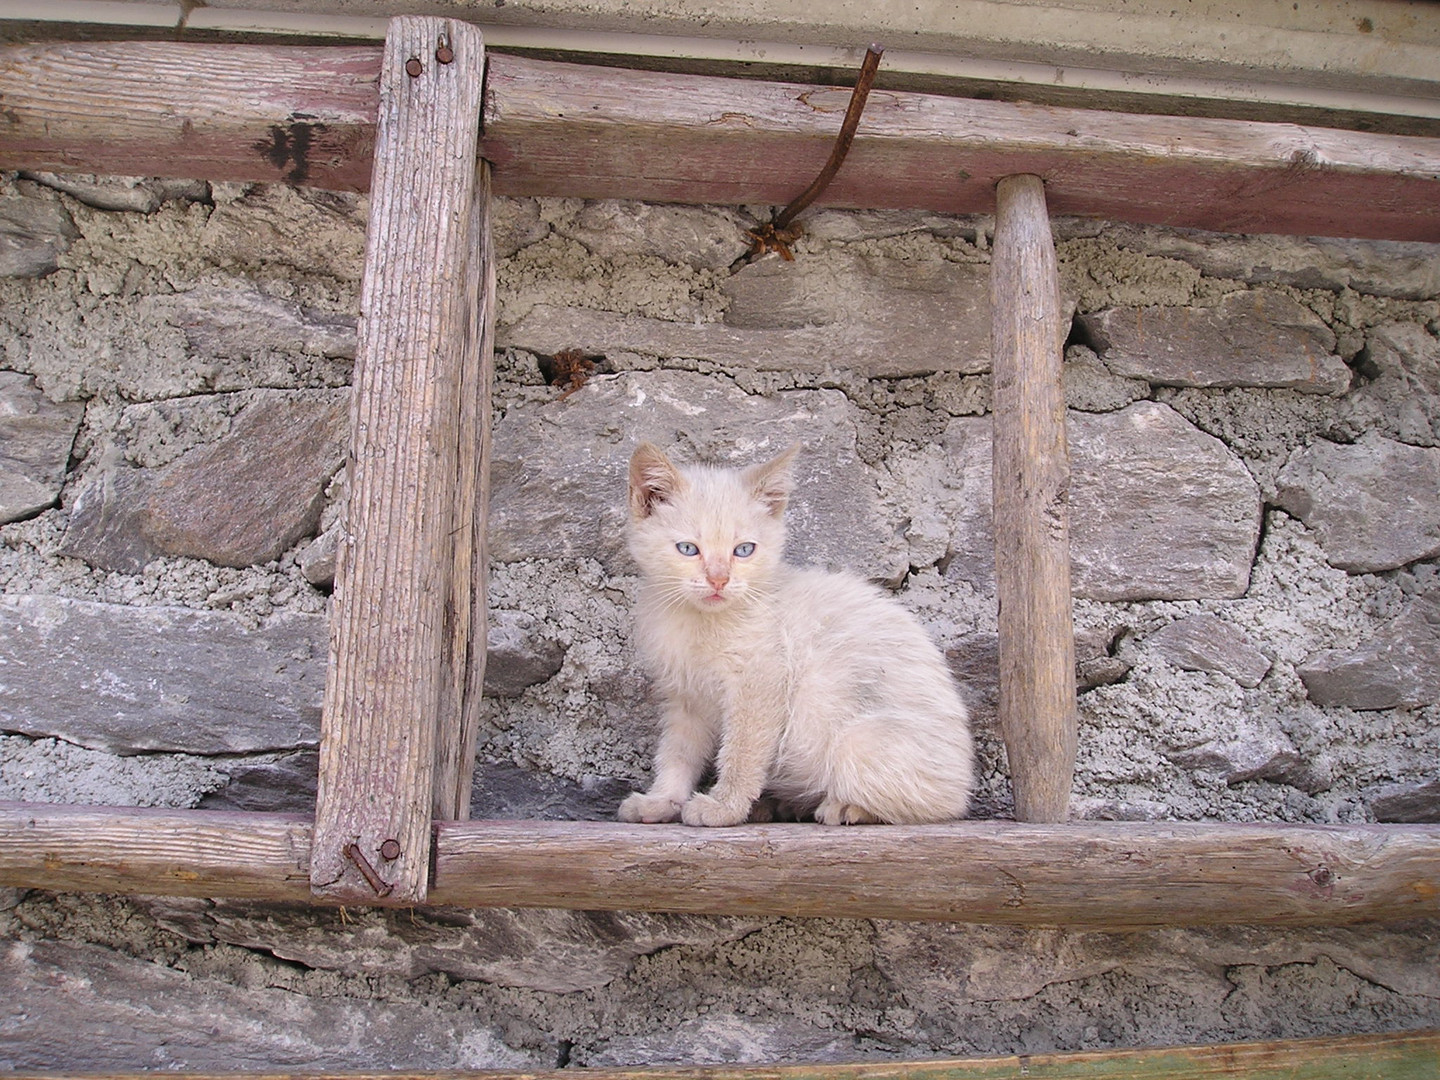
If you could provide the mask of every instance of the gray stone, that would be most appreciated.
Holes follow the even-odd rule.
[[[29,517],[55,504],[63,485],[73,444],[84,412],[84,406],[77,402],[53,403],[37,388],[33,377],[12,371],[0,371],[0,524]]]
[[[1114,411],[1151,395],[1151,387],[1144,380],[1124,378],[1115,374],[1088,347],[1077,345],[1066,349],[1063,370],[1065,400],[1068,408],[1092,412]]]
[[[1228,676],[1244,687],[1257,687],[1272,665],[1271,660],[1254,645],[1243,631],[1212,614],[1201,613],[1169,624],[1148,637],[1147,643],[1165,659],[1184,670],[1217,672]]]
[[[565,649],[558,641],[544,633],[544,624],[526,613],[504,610],[489,612],[487,632],[487,655],[483,692],[489,697],[517,697],[530,687],[545,682],[559,671],[565,659]]]
[[[1420,784],[1398,784],[1386,785],[1372,793],[1368,801],[1377,821],[1399,823],[1440,823],[1440,780],[1431,780]]]
[[[492,200],[492,237],[497,259],[508,259],[522,249],[545,238],[550,232],[550,223],[541,218],[537,201],[533,198],[509,198],[497,197]]]
[[[1129,628],[1122,623],[1096,627],[1076,627],[1074,641],[1077,681],[1077,689],[1082,692],[1122,681],[1134,666],[1131,662],[1116,654],[1117,645]]]
[[[339,541],[342,530],[338,523],[322,533],[302,550],[298,557],[298,564],[304,577],[312,584],[320,588],[333,589],[336,571]]]
[[[1253,780],[1265,780],[1289,785],[1313,794],[1330,786],[1332,779],[1326,763],[1306,759],[1283,732],[1262,726],[1240,731],[1168,754],[1171,761],[1184,768],[1217,774],[1230,786]]]
[[[1376,431],[1415,446],[1440,446],[1440,341],[1419,323],[1388,323],[1368,330],[1363,351],[1357,359],[1357,369],[1367,380],[1346,398],[1343,416],[1348,425],[1357,432]]]
[[[806,237],[833,243],[852,243],[913,235],[963,239],[974,242],[979,235],[983,249],[986,230],[993,231],[993,218],[983,215],[958,215],[915,209],[835,209],[819,207],[806,211],[800,222]]]
[[[485,910],[356,911],[341,922],[333,910],[313,906],[156,899],[147,902],[161,926],[199,944],[223,943],[264,952],[308,967],[351,975],[385,975],[411,980],[433,973],[559,994],[598,989],[627,973],[637,958],[675,945],[711,946],[745,936],[765,921],[751,918],[716,918],[636,912],[587,912],[552,909]]]
[[[41,277],[55,270],[61,256],[79,234],[66,210],[55,197],[0,196],[0,277]]]
[[[536,557],[558,559],[597,558],[613,573],[632,569],[624,547],[628,458],[636,445],[647,438],[686,462],[705,459],[748,464],[776,455],[793,442],[805,443],[797,465],[797,489],[786,515],[789,527],[788,556],[799,563],[848,567],[873,578],[890,579],[904,560],[881,509],[875,479],[856,454],[857,429],[854,408],[838,390],[789,391],[766,397],[748,395],[724,381],[682,371],[657,371],[595,378],[565,399],[514,407],[495,426],[489,525],[490,555],[501,563]]]
[[[222,788],[206,794],[200,801],[200,808],[207,809],[270,813],[313,813],[317,796],[318,754],[311,750],[283,756],[273,761],[240,761],[223,766],[229,780]]]
[[[1313,529],[1329,564],[1352,573],[1383,572],[1440,554],[1440,449],[1414,447],[1369,432],[1356,443],[1347,445],[1321,440],[1293,452],[1276,479],[1278,505]]]
[[[1198,430],[1166,405],[1143,400],[1112,413],[1070,412],[1066,424],[1071,456],[1070,522],[1072,589],[1076,597],[1108,601],[1233,598],[1244,594],[1259,537],[1261,509],[1258,487],[1242,463],[1222,442]],[[989,418],[954,418],[941,440],[950,465],[947,483],[960,492],[952,519],[951,556],[944,573],[986,591],[993,587],[993,530],[991,514],[991,426]]]
[[[246,288],[201,284],[187,291],[147,297],[141,303],[147,315],[181,329],[191,349],[208,357],[248,358],[267,353],[302,353],[313,356],[354,360],[358,322],[354,315],[325,312]]]
[[[289,266],[301,272],[344,281],[359,281],[362,275],[368,206],[365,196],[286,184],[248,184],[238,198],[221,199],[217,194],[215,208],[207,217],[199,251],[225,268],[265,268],[268,277],[276,266]]]
[[[646,1065],[723,1066],[742,1064],[853,1062],[857,1051],[853,1034],[820,1026],[780,1009],[761,1016],[710,1013],[668,1025],[666,1030],[640,1034],[613,1034],[580,1063],[587,1068],[620,1068],[642,1062]]]
[[[1297,669],[1311,700],[1322,706],[1340,706],[1363,710],[1416,707],[1440,703],[1440,592],[1432,592],[1413,599],[1401,614],[1381,627],[1367,640],[1351,648],[1326,650],[1309,656]]]
[[[840,369],[881,377],[921,375],[936,372],[980,373],[989,370],[989,274],[986,265],[841,257],[815,264],[762,259],[726,281],[730,307],[723,322],[697,324],[538,304],[519,323],[497,327],[497,344],[547,355],[572,347],[593,354],[633,353],[665,359],[678,357],[712,362],[732,368],[817,373]]]
[[[1339,394],[1349,388],[1352,372],[1334,352],[1335,336],[1319,317],[1290,298],[1269,290],[1233,293],[1213,307],[1110,308],[1081,318],[1106,366],[1116,374],[1166,386],[1288,388],[1308,393]]]
[[[669,206],[607,200],[588,202],[570,222],[556,228],[557,233],[582,244],[590,253],[610,261],[641,250],[669,263],[711,270],[725,270],[751,247],[744,231],[749,222],[735,211],[713,207]]]
[[[979,632],[965,635],[943,644],[943,650],[947,664],[960,686],[962,695],[971,712],[973,722],[978,726],[994,724],[999,691],[998,638],[996,634]]]
[[[990,270],[985,263],[956,263],[940,260],[914,261],[878,256],[835,256],[789,262],[770,258],[752,263],[723,282],[729,303],[724,320],[730,328],[797,332],[818,326],[849,330],[855,345],[851,354],[822,358],[832,366],[893,376],[942,370],[974,373],[989,370]]]
[[[545,773],[534,772],[503,763],[481,761],[472,776],[471,820],[501,820],[505,819],[614,821],[620,801],[636,788],[634,784],[610,777],[588,776],[577,782]]]
[[[885,921],[875,923],[874,961],[909,1007],[923,1017],[963,1016],[967,1053],[1012,1053],[1023,1050],[1038,1029],[1047,1048],[1086,1046],[1098,1026],[1112,1033],[1106,1045],[1162,1045],[1303,1033],[1289,1026],[1302,1000],[1318,1011],[1297,1013],[1308,1017],[1352,1010],[1368,988],[1389,995],[1433,993],[1438,944],[1430,924],[1387,931],[1373,926],[1296,928],[1274,933],[1246,926],[1142,929],[1123,933],[1069,932],[1056,929]],[[1311,972],[1317,979],[1291,997],[1259,972]],[[1042,1008],[1017,1027],[997,1021],[996,1004],[1024,1002]]]
[[[0,729],[32,737],[51,737],[118,755],[160,751],[196,754],[237,754],[317,746],[326,667],[328,631],[324,616],[279,615],[259,629],[249,629],[234,614],[167,607],[136,607],[34,595],[0,595]]]
[[[1073,590],[1077,597],[1109,601],[1160,599],[1237,598],[1245,593],[1259,537],[1262,510],[1258,486],[1240,460],[1219,440],[1200,431],[1166,405],[1142,400],[1112,414],[1071,413],[1067,424],[1072,463],[1070,506]]]
[[[398,1070],[499,1069],[530,1072],[554,1060],[508,1047],[497,1029],[477,1020],[474,1010],[442,1009],[428,1003],[371,992],[362,982],[315,994],[299,973],[255,956],[211,956],[199,971],[181,971],[147,957],[131,957],[95,944],[40,941],[10,941],[0,956],[0,1068],[10,1071],[105,1072],[191,1071],[199,1073],[301,1071],[371,1071],[381,1066]],[[340,913],[330,910],[324,917],[339,923]]]
[[[202,180],[167,179],[114,176],[98,176],[91,174],[63,174],[24,171],[21,176],[49,188],[67,193],[82,203],[101,210],[151,213],[168,201],[179,198],[201,200],[209,198],[209,186]]]
[[[155,556],[199,557],[224,566],[242,567],[273,560],[317,528],[328,482],[343,462],[348,440],[348,400],[344,391],[259,392],[235,419],[228,433],[215,441],[196,446],[165,466],[151,469],[112,464],[90,480],[76,498],[62,551],[105,569],[137,574]]]
[[[1126,248],[1185,261],[1208,277],[1243,281],[1252,285],[1280,285],[1337,292],[1347,288],[1371,295],[1418,300],[1430,299],[1440,293],[1440,246],[1432,243],[1279,236],[1219,234],[1187,229],[1169,229],[1118,222],[1105,222],[1105,238]]]
[[[979,632],[964,635],[943,644],[943,651],[950,669],[959,684],[976,726],[987,726],[995,721],[999,687],[998,636],[992,633]],[[1076,672],[1077,688],[1082,691],[1121,681],[1133,666],[1128,661],[1110,654],[1110,649],[1122,629],[1118,627],[1099,630],[1077,630],[1075,637]]]

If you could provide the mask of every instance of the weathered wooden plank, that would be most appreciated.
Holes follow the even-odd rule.
[[[493,821],[439,823],[430,903],[470,907],[515,906],[726,914],[889,918],[1107,929],[1196,925],[1331,925],[1440,916],[1440,825],[1336,826],[1092,823],[1045,826],[992,821],[942,825],[838,828],[790,824],[714,830],[591,822]],[[299,816],[0,803],[0,885],[65,890],[306,900],[311,825]]]
[[[442,688],[433,813],[438,820],[468,819],[487,655],[488,569],[487,526],[490,481],[491,413],[494,355],[496,270],[490,215],[490,169],[483,161],[479,163],[472,213],[471,257],[467,270],[462,380],[459,393],[461,409],[455,495],[455,528],[452,541],[455,564],[451,584],[456,621],[448,640],[445,667],[449,677]]]
[[[1007,175],[1034,174],[1045,179],[1051,212],[1229,231],[1440,240],[1440,139],[1386,136],[1294,125],[1101,112],[874,90],[847,161],[820,201],[839,207],[918,207],[959,213],[992,212],[995,183]],[[483,154],[495,164],[496,194],[542,194],[730,204],[784,204],[803,188],[824,164],[850,95],[846,89],[607,69],[495,56],[488,79]]]
[[[1026,173],[1045,179],[1052,213],[1224,230],[1440,241],[1440,139],[1381,135],[1295,125],[1100,112],[875,90],[847,161],[821,202],[844,207],[913,207],[963,213],[992,211],[994,185],[1004,176]],[[363,188],[376,104],[379,51],[370,47],[104,43],[4,47],[0,56],[0,167],[191,176],[215,179],[271,179],[344,189]],[[849,96],[848,89],[563,64],[496,55],[487,78],[483,154],[494,163],[496,194],[649,199],[684,203],[785,204],[812,180],[829,153]]]
[[[1320,826],[1117,823],[1073,823],[1053,827],[989,821],[939,826],[827,829],[804,825],[751,826],[729,830],[528,822],[441,823],[431,901],[464,906],[524,906],[831,917],[843,916],[1104,928],[1220,924],[1322,925],[1440,915],[1440,826]]]
[[[148,42],[90,42],[0,47],[0,168],[189,177],[220,180],[277,181],[341,190],[365,190],[370,184],[381,52],[373,46],[337,47],[206,45]]]
[[[1010,768],[1017,820],[1029,822],[1057,822],[1066,820],[1076,755],[1077,724],[1068,517],[1070,467],[1065,428],[1066,411],[1061,374],[1066,321],[1062,316],[1057,265],[1043,182],[1036,176],[1008,176],[997,185],[997,211],[991,270],[994,548],[999,627],[999,690],[997,714]]]
[[[0,882],[12,886],[67,891],[309,901],[312,821],[307,816],[159,809],[117,808],[0,802]]]
[[[312,882],[317,897],[407,905],[424,901],[427,887],[439,725],[456,726],[456,687],[465,686],[471,621],[469,575],[457,575],[456,533],[470,533],[474,482],[456,506],[461,434],[475,442],[479,424],[461,405],[476,389],[481,333],[477,324],[481,216],[476,207],[476,147],[484,57],[479,30],[456,20],[405,16],[393,21],[386,45],[352,398],[348,512],[337,559],[329,675],[323,712]]]
[[[958,1059],[781,1065],[684,1067],[670,1066],[623,1069],[586,1068],[586,1080],[1009,1080],[1021,1076],[1040,1080],[1198,1080],[1231,1077],[1253,1080],[1356,1080],[1363,1077],[1390,1080],[1433,1080],[1440,1065],[1440,1032],[1416,1031],[1302,1039],[1153,1048],[1027,1054]],[[404,1073],[413,1080],[567,1080],[574,1070],[523,1073],[442,1071]],[[248,1080],[393,1080],[395,1073],[273,1072],[242,1074]],[[154,1073],[87,1073],[88,1080],[152,1080]],[[7,1072],[7,1080],[54,1080],[54,1074],[30,1074]],[[232,1080],[240,1074],[182,1074],[190,1080]]]

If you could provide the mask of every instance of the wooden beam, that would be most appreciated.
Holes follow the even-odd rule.
[[[1045,179],[1052,213],[1225,230],[1440,241],[1440,139],[1374,135],[1294,125],[1110,113],[873,90],[850,154],[821,202],[840,207],[922,208],[959,213],[991,213],[995,184],[1004,177],[1025,172]],[[848,100],[849,90],[587,67],[496,56],[488,78],[483,154],[496,165],[496,194],[535,194],[725,204],[783,204],[803,189],[824,164]]]
[[[1042,826],[990,821],[937,826],[832,829],[803,825],[752,826],[725,830],[697,830],[679,826],[621,826],[527,822],[440,824],[432,901],[463,906],[527,906],[762,915],[883,918],[1120,929],[1149,926],[1247,923],[1277,925],[1334,924],[1440,915],[1440,825],[1407,828],[1124,823]]]
[[[245,181],[274,181],[338,190],[368,189],[374,144],[381,52],[377,47],[334,47],[206,45],[148,42],[80,42],[0,47],[0,168]]]
[[[1068,326],[1062,315],[1057,265],[1043,182],[1036,176],[1019,175],[1002,179],[997,187],[996,225],[991,266],[994,549],[999,628],[998,720],[1009,761],[1017,820],[1028,822],[1059,822],[1067,819],[1077,746],[1076,693],[1068,520],[1070,468],[1065,426],[1066,411],[1062,381],[1063,345]]]
[[[437,758],[468,772],[458,761],[459,697],[468,683],[472,614],[470,607],[477,441],[484,418],[469,398],[478,393],[483,314],[477,310],[486,209],[477,206],[476,149],[484,58],[480,32],[465,22],[427,17],[402,17],[392,21],[381,76],[380,109],[352,396],[348,502],[332,607],[330,660],[321,726],[320,768],[311,880],[317,898],[408,905],[426,900]],[[453,814],[454,794],[440,798]]]
[[[1433,1080],[1440,1065],[1440,1034],[1432,1030],[1303,1039],[1135,1049],[1081,1051],[910,1061],[738,1066],[664,1066],[639,1069],[585,1068],[585,1080],[1011,1080],[1023,1076],[1038,1080],[1294,1080],[1358,1080],[1363,1077],[1390,1080]],[[393,1080],[397,1073],[317,1072],[307,1070],[209,1074],[168,1073],[192,1080],[350,1080]],[[570,1080],[575,1071],[508,1072],[490,1071],[403,1072],[411,1080]],[[6,1080],[56,1080],[53,1073],[10,1072]],[[104,1080],[155,1080],[152,1073],[104,1073]]]
[[[998,180],[1022,172],[1045,179],[1051,213],[1218,230],[1440,241],[1440,139],[1381,135],[1295,125],[1112,113],[875,90],[844,168],[821,200],[834,206],[920,208],[959,213],[990,213]],[[0,53],[0,168],[175,175],[213,179],[277,180],[346,189],[363,188],[377,102],[378,49],[133,43],[7,46]],[[690,203],[783,205],[806,187],[828,155],[850,92],[846,89],[595,67],[493,55],[487,79],[483,155],[495,165],[495,194],[637,199]]]
[[[430,903],[468,907],[543,907],[745,915],[867,917],[1103,929],[1199,925],[1334,925],[1440,916],[1440,825],[1338,826],[1088,823],[1047,826],[985,821],[930,826],[830,828],[789,824],[714,830],[588,822],[494,821],[438,823]],[[298,901],[309,900],[310,824],[302,818],[279,815],[0,803],[0,885],[43,889]]]
[[[310,901],[310,859],[313,823],[309,816],[163,809],[117,808],[0,802],[0,882],[13,886],[63,891]]]

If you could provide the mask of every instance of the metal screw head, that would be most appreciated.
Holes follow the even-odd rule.
[[[441,64],[449,64],[453,62],[454,58],[454,52],[446,41],[442,39],[435,55],[437,61]]]
[[[399,857],[401,853],[401,847],[398,841],[394,839],[387,839],[380,846],[380,855],[387,860],[393,860]]]
[[[405,69],[408,75],[413,78],[418,77],[423,73],[423,63],[417,58],[412,57],[406,62]]]

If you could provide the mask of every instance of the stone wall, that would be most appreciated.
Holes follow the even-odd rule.
[[[1081,738],[1074,812],[1098,820],[1440,821],[1440,251],[1433,246],[1210,235],[1065,220],[1055,226],[1066,301],[1075,312],[1067,359]],[[364,199],[273,187],[6,175],[0,192],[0,799],[297,811],[311,807],[336,523],[343,508],[346,403],[365,221]],[[761,210],[524,200],[501,203],[489,695],[476,775],[474,816],[603,819],[647,773],[654,709],[631,655],[627,612],[636,582],[621,545],[624,462],[641,437],[688,455],[750,461],[798,440],[805,446],[790,523],[794,558],[856,569],[896,590],[944,647],[978,714],[981,816],[1006,815],[1011,801],[993,718],[996,644],[990,514],[987,319],[989,221],[914,213],[812,213],[794,260],[734,265]],[[702,918],[537,911],[363,912],[0,891],[0,1069],[451,1068],[912,1057],[1279,1037],[1440,1026],[1440,921],[1395,928],[1170,930],[1123,935],[867,921]],[[595,369],[579,388],[546,381],[567,349],[587,355]]]

